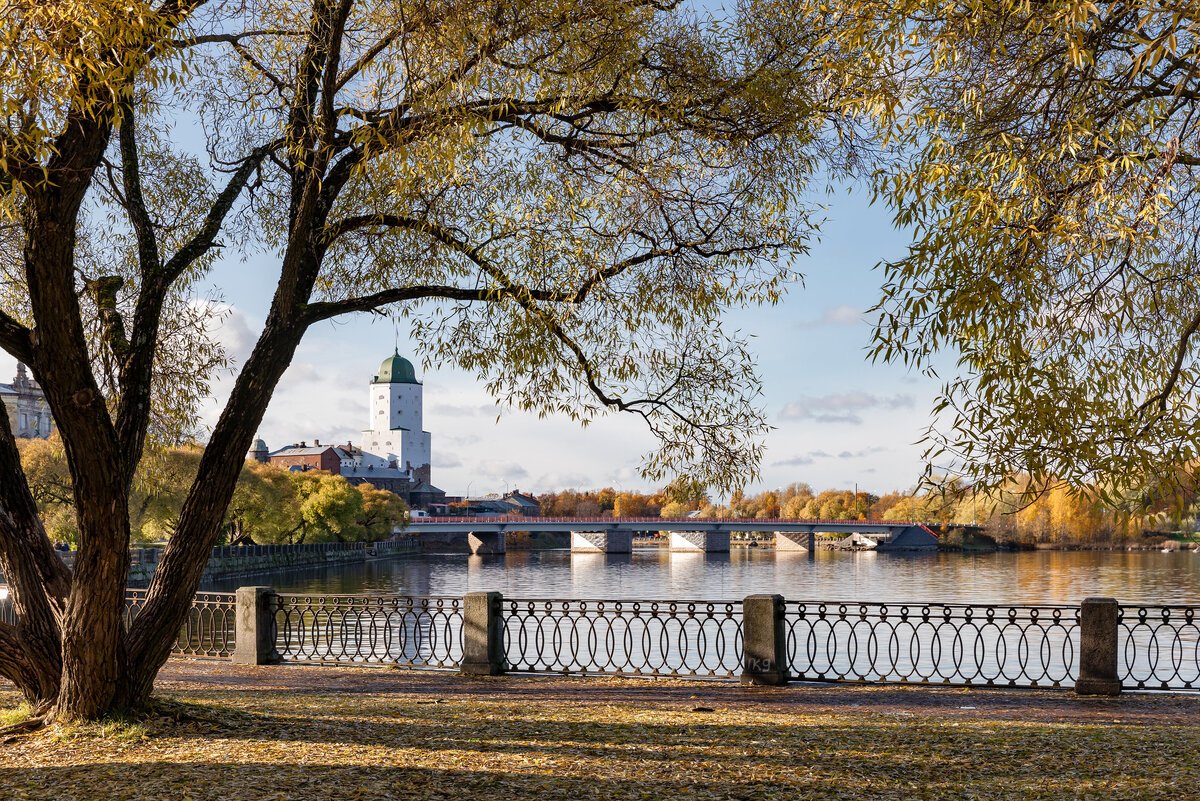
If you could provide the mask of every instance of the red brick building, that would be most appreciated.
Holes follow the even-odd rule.
[[[298,468],[302,470],[324,470],[336,474],[341,473],[341,459],[332,446],[320,446],[319,441],[314,441],[314,446],[309,446],[304,442],[283,448],[271,454],[269,458],[271,464],[286,469]]]

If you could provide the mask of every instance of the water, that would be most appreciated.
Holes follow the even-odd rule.
[[[949,553],[896,553],[818,551],[811,561],[806,554],[739,548],[727,554],[670,553],[666,550],[638,549],[631,555],[572,554],[567,551],[513,551],[501,556],[429,555],[280,573],[268,577],[218,582],[203,589],[228,591],[245,584],[269,584],[280,592],[460,596],[468,591],[497,590],[509,598],[737,600],[754,593],[779,593],[789,600],[872,601],[923,603],[1077,604],[1090,595],[1113,597],[1125,604],[1200,604],[1200,553],[1032,551],[979,554]]]

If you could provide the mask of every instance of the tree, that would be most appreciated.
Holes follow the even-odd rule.
[[[392,537],[395,526],[407,526],[410,521],[408,507],[398,495],[387,490],[380,489],[366,483],[355,486],[361,496],[361,504],[362,512],[357,522],[366,539],[372,541],[382,541]]]
[[[725,307],[775,302],[793,275],[788,256],[802,251],[814,227],[799,196],[811,174],[853,164],[855,133],[842,112],[869,89],[874,51],[840,49],[823,34],[832,12],[748,0],[722,21],[698,19],[658,0],[554,0],[541,4],[356,0],[235,4],[212,0],[75,0],[61,5],[8,4],[0,31],[0,211],[4,213],[0,347],[28,365],[44,389],[67,455],[80,538],[74,572],[52,552],[4,415],[0,427],[0,566],[9,583],[19,623],[0,625],[0,673],[16,682],[41,720],[88,718],[142,706],[184,620],[269,398],[309,326],[345,314],[382,311],[408,317],[425,356],[475,371],[499,400],[529,411],[568,414],[585,423],[610,410],[640,414],[660,441],[643,468],[647,476],[686,475],[722,487],[754,473],[764,424],[753,360],[745,345],[720,325]],[[137,619],[126,629],[123,619],[132,480],[148,443],[182,437],[219,352],[194,333],[212,323],[192,298],[220,247],[256,247],[278,270],[266,323],[214,427]],[[206,136],[204,153],[174,142],[167,121],[196,119]],[[197,314],[182,332],[172,322],[188,310]]]
[[[970,1],[951,5],[920,1],[892,7],[891,23],[872,32],[876,46],[894,53],[912,78],[894,119],[896,140],[908,149],[895,166],[880,171],[877,193],[893,204],[896,222],[916,233],[906,257],[884,265],[885,283],[873,353],[938,374],[940,352],[957,358],[957,374],[947,376],[936,407],[943,419],[928,433],[928,460],[939,468],[953,468],[986,490],[1019,475],[1031,477],[1026,503],[1056,483],[1092,488],[1113,505],[1126,487],[1157,482],[1198,457],[1200,422],[1195,413],[1200,375],[1200,257],[1195,232],[1200,224],[1200,105],[1200,40],[1196,8],[1177,3],[1103,2],[1092,4]]]

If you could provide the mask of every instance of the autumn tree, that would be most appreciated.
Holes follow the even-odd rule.
[[[893,205],[896,222],[915,233],[907,256],[883,266],[885,282],[874,355],[935,373],[956,357],[936,406],[942,418],[929,434],[928,460],[939,469],[955,469],[983,488],[1000,486],[1014,476],[1029,476],[1027,502],[1055,483],[1095,491],[1114,505],[1128,486],[1155,482],[1197,459],[1200,421],[1195,412],[1200,384],[1200,252],[1195,234],[1200,222],[1200,19],[1193,5],[1143,2],[967,2],[949,5],[921,0],[891,6],[878,29],[845,31],[857,42],[864,36],[893,53],[910,79],[896,111],[893,141],[904,149],[896,165],[880,170],[876,193]],[[854,3],[858,12],[879,6]]]
[[[5,414],[0,425],[0,566],[9,583],[19,623],[0,625],[0,673],[16,682],[41,720],[87,718],[143,705],[183,623],[267,402],[309,327],[343,314],[382,311],[407,317],[426,357],[472,370],[499,400],[532,412],[592,420],[611,410],[640,415],[659,441],[643,467],[648,477],[683,475],[722,487],[754,475],[764,424],[753,357],[720,323],[725,308],[775,302],[793,275],[789,256],[802,251],[814,228],[801,196],[809,177],[854,166],[856,136],[846,112],[873,88],[875,50],[842,46],[825,37],[834,13],[819,5],[746,0],[719,20],[702,19],[659,0],[566,0],[513,4],[498,0],[275,0],[249,5],[218,0],[75,0],[58,4],[8,3],[0,14],[0,210],[5,218],[0,348],[28,365],[44,389],[66,452],[80,537],[74,572],[55,555],[36,511]],[[127,628],[123,619],[132,480],[148,444],[182,435],[218,353],[203,344],[204,306],[192,303],[219,248],[250,252],[277,276],[264,326],[215,424],[140,613]],[[180,118],[198,122],[204,146],[176,139]]]

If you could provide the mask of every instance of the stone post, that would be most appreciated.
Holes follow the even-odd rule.
[[[1075,693],[1083,695],[1116,695],[1121,693],[1122,687],[1117,671],[1118,602],[1113,598],[1093,597],[1082,601],[1080,612],[1080,641],[1078,678],[1075,687]]]
[[[472,592],[465,594],[463,602],[463,656],[460,673],[472,675],[499,675],[505,671],[503,640],[502,594],[494,592]]]
[[[281,658],[276,649],[276,628],[275,623],[276,595],[272,588],[263,586],[251,586],[237,588],[235,606],[235,635],[236,645],[232,657],[233,663],[254,665],[273,664],[280,662]]]
[[[784,625],[784,598],[779,594],[747,596],[743,602],[743,671],[740,678],[742,685],[783,685],[789,681],[786,648],[786,635]]]

